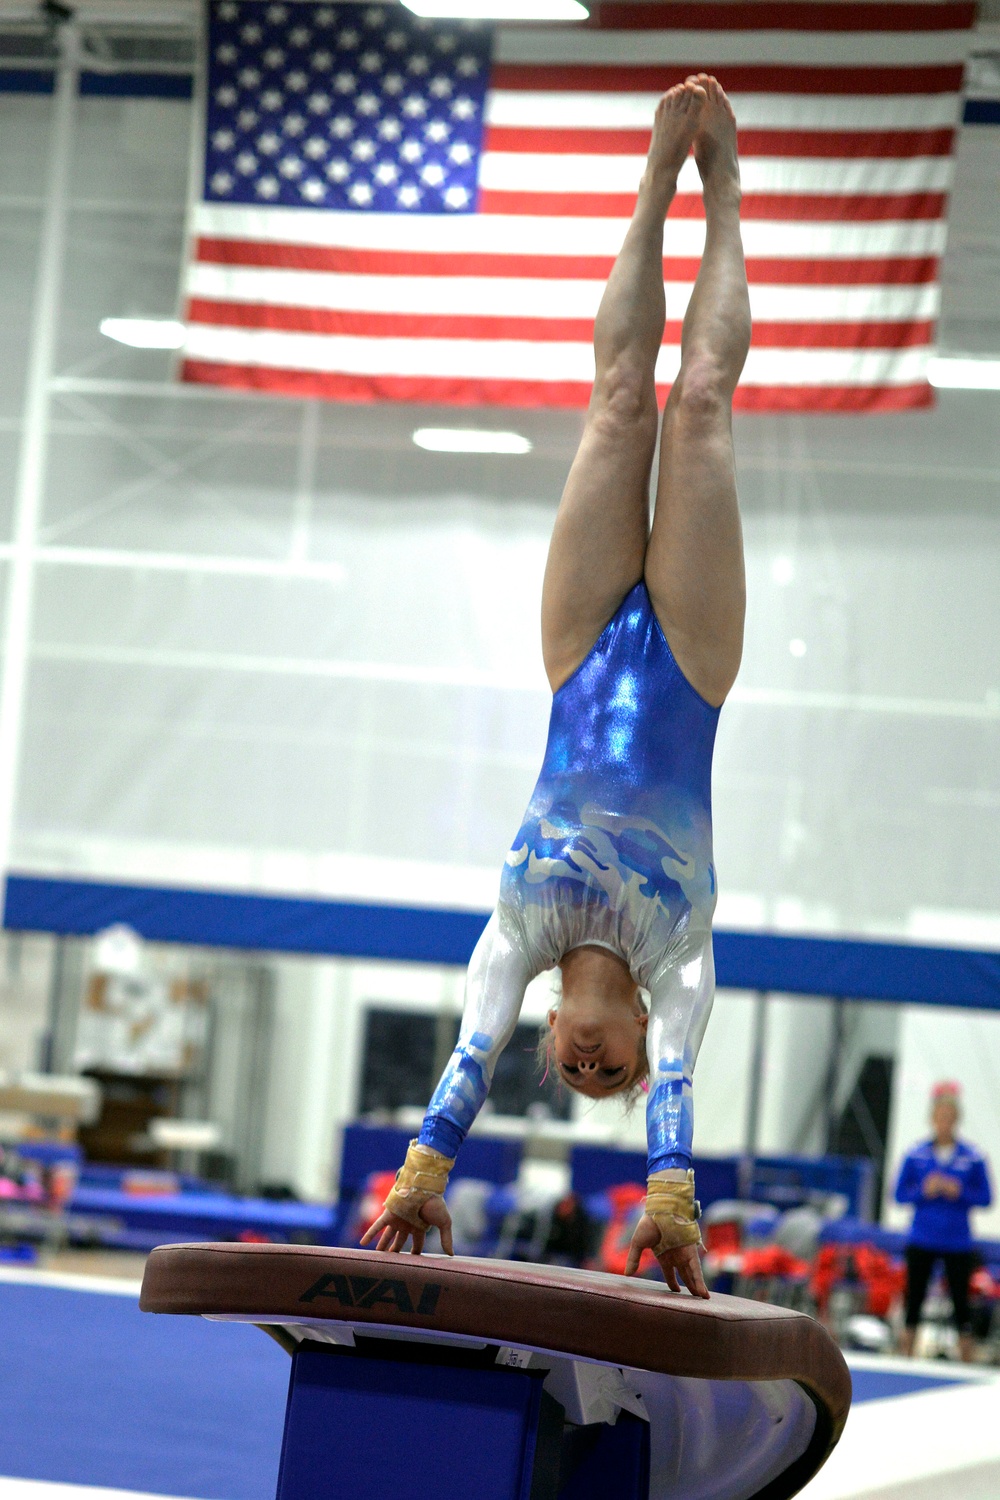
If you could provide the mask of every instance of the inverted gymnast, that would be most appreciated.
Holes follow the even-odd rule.
[[[718,81],[701,73],[667,92],[657,108],[649,155],[630,227],[603,296],[595,324],[596,377],[582,441],[568,478],[551,539],[542,597],[543,658],[554,697],[541,777],[502,871],[499,902],[470,960],[461,1036],[383,1211],[362,1241],[387,1251],[422,1250],[428,1226],[438,1227],[445,1251],[452,1251],[450,1219],[443,1195],[453,1160],[487,1095],[498,1055],[513,1035],[528,982],[545,969],[561,969],[562,999],[549,1014],[551,1060],[565,1084],[592,1099],[637,1090],[647,1077],[648,1184],[645,1211],[632,1240],[627,1274],[636,1274],[643,1250],[653,1250],[670,1288],[708,1297],[701,1269],[692,1159],[692,1073],[715,993],[710,923],[717,899],[710,816],[711,760],[719,710],[737,675],[742,652],[745,582],[731,422],[732,399],[750,344],[750,312],[739,220],[740,188],[735,117]],[[706,223],[704,254],[682,329],[680,369],[665,407],[655,512],[649,525],[649,486],[659,423],[654,373],[664,331],[663,224],[691,148],[703,183]]]

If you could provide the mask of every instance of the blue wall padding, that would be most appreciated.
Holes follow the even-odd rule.
[[[12,874],[7,878],[4,920],[6,929],[88,935],[121,921],[151,940],[268,951],[466,965],[488,913],[122,884]],[[721,987],[1000,1010],[1000,953],[845,939],[717,931],[715,937],[717,979]]]
[[[291,1361],[275,1343],[252,1327],[209,1323],[196,1317],[143,1315],[131,1297],[0,1283],[0,1392],[0,1475],[209,1500],[274,1500]]]

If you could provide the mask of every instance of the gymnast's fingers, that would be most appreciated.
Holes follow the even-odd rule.
[[[709,1295],[703,1276],[700,1258],[695,1246],[688,1246],[676,1252],[676,1268],[688,1289],[694,1296],[707,1299]]]
[[[413,1241],[411,1251],[412,1255],[421,1255],[426,1237],[426,1232],[415,1228],[413,1231]]]
[[[359,1243],[363,1247],[367,1246],[377,1235],[381,1237],[385,1227],[389,1221],[389,1217],[384,1211],[371,1225],[362,1236]]]
[[[678,1279],[677,1270],[670,1255],[666,1253],[656,1257],[664,1275],[667,1286],[672,1292],[680,1292],[681,1288]]]
[[[446,1223],[441,1225],[440,1230],[440,1236],[442,1248],[445,1254],[454,1256],[453,1238],[450,1220]]]

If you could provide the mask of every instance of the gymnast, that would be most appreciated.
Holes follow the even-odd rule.
[[[659,104],[634,216],[603,296],[595,324],[596,377],[584,431],[555,520],[542,596],[543,657],[554,700],[542,772],[501,876],[499,902],[471,958],[459,1041],[381,1215],[362,1240],[386,1251],[422,1250],[428,1226],[438,1227],[445,1252],[452,1253],[450,1218],[442,1195],[456,1154],[487,1095],[498,1055],[514,1033],[527,983],[545,969],[561,970],[562,1000],[548,1015],[550,1061],[565,1085],[593,1099],[647,1089],[648,1182],[645,1211],[633,1238],[626,1274],[636,1274],[643,1250],[653,1250],[670,1288],[708,1297],[701,1269],[692,1159],[692,1073],[714,997],[711,923],[717,897],[710,815],[711,760],[719,710],[737,675],[742,652],[745,582],[731,422],[732,398],[750,346],[750,311],[739,220],[740,188],[735,117],[716,79],[700,73],[668,91]],[[665,329],[663,224],[691,148],[703,183],[707,240],[683,326],[680,369],[665,406],[655,510],[650,528],[649,487],[659,423],[654,372]]]

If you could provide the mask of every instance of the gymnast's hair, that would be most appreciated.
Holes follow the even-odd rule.
[[[630,1114],[645,1094],[649,1070],[649,1066],[644,1033],[640,1033],[638,1044],[638,1058],[636,1070],[627,1081],[608,1091],[608,1096],[621,1098],[626,1114]],[[551,1028],[545,1019],[540,1027],[536,1053],[536,1062],[543,1081],[551,1071],[557,1079],[559,1087],[568,1088],[577,1093],[563,1076],[557,1064],[554,1052],[554,1041]],[[562,973],[557,965],[549,974],[552,990],[552,1009],[558,1010],[562,996]],[[638,991],[638,1001],[644,1012],[649,1013],[649,993],[640,987]]]

